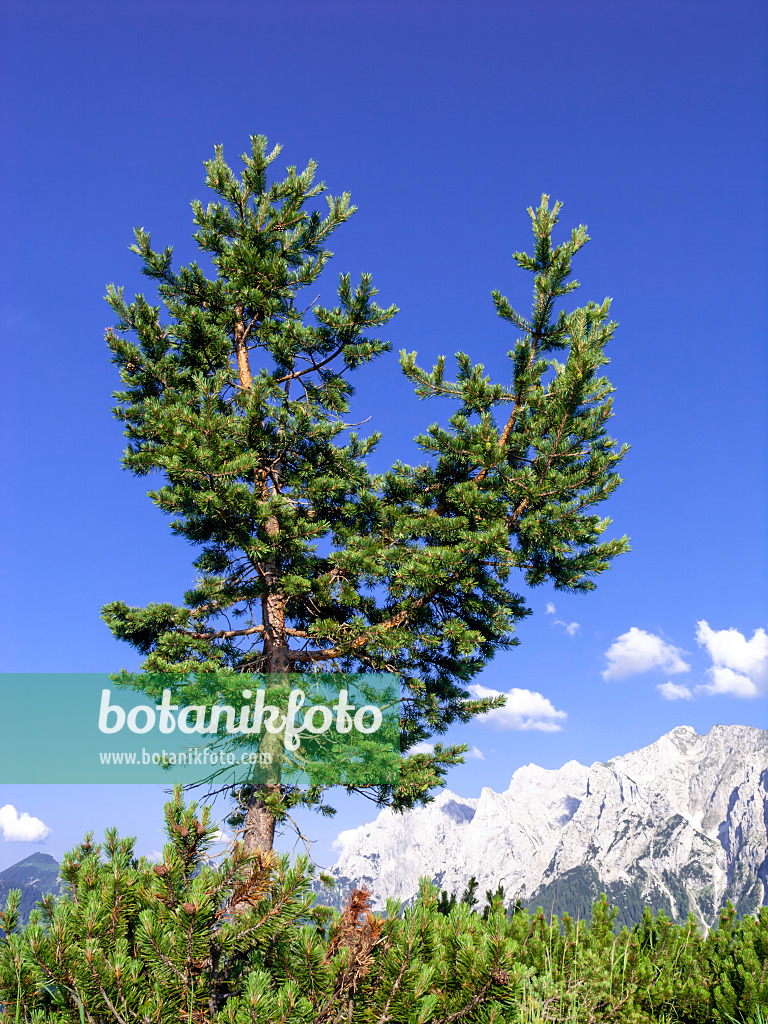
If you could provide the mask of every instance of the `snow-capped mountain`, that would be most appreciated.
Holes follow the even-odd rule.
[[[509,903],[519,896],[526,907],[583,916],[603,891],[620,910],[619,924],[639,920],[646,905],[679,921],[692,911],[702,929],[711,926],[728,898],[742,916],[768,901],[768,729],[718,725],[703,737],[687,726],[678,727],[646,748],[586,767],[573,760],[558,770],[546,770],[531,764],[516,770],[505,793],[483,788],[479,799],[467,799],[443,790],[431,805],[398,815],[387,809],[369,824],[342,834],[343,853],[331,873],[337,880],[335,903],[355,884],[366,883],[373,891],[375,908],[383,910],[387,896],[406,902],[417,894],[419,877],[427,875],[442,889],[460,894],[473,874],[478,879],[478,896],[502,884]]]

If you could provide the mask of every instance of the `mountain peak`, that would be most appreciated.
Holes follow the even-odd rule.
[[[37,902],[49,893],[57,894],[62,890],[59,875],[60,864],[49,854],[36,852],[0,872],[0,907],[4,907],[10,891],[16,889],[21,890],[22,896],[20,907],[21,923],[26,923]],[[4,934],[0,928],[0,935]]]
[[[572,759],[559,769],[545,769],[531,763],[516,769],[504,793],[485,786],[479,799],[468,799],[445,790],[429,805],[393,818],[386,810],[373,822],[345,834],[343,851],[331,874],[349,884],[362,879],[373,890],[375,907],[383,908],[387,896],[410,901],[418,891],[419,877],[426,875],[449,892],[461,892],[474,874],[482,892],[502,884],[509,900],[522,895],[531,906],[557,904],[556,913],[584,909],[564,904],[577,893],[598,897],[602,891],[640,916],[645,904],[663,910],[675,920],[692,911],[703,929],[712,924],[727,899],[732,899],[740,913],[748,913],[768,899],[768,792],[768,731],[744,726],[716,726],[704,737],[687,725],[677,727],[644,748],[587,767]]]
[[[6,870],[12,870],[29,865],[47,865],[54,867],[58,870],[59,864],[52,855],[39,851],[32,854],[20,861],[16,863]]]

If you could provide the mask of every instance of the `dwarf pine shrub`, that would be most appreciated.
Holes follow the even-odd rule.
[[[590,921],[547,919],[541,909],[532,915],[518,906],[509,917],[497,892],[482,912],[471,899],[450,899],[423,879],[415,905],[405,908],[389,900],[386,916],[371,913],[370,892],[362,887],[348,894],[342,914],[314,904],[309,860],[245,853],[241,843],[217,865],[206,858],[215,832],[206,807],[185,806],[179,788],[165,810],[167,842],[160,865],[133,857],[134,842],[109,829],[100,845],[90,835],[62,861],[63,897],[43,900],[24,929],[19,926],[20,893],[12,893],[0,918],[6,937],[0,944],[0,1022],[93,1024],[343,1024],[531,1024],[535,1022],[646,1024],[662,1021],[690,1024],[763,1024],[768,1013],[768,908],[738,923],[731,905],[705,939],[691,916],[683,927],[647,912],[638,926],[615,933],[616,910],[604,897],[594,905]]]

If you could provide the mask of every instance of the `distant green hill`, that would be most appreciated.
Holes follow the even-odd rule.
[[[58,894],[62,890],[59,875],[60,864],[48,854],[38,852],[0,872],[0,908],[4,908],[9,891],[16,889],[21,890],[22,896],[20,910],[22,923],[26,924],[37,902],[44,896],[51,893]],[[0,937],[4,934],[0,927]]]

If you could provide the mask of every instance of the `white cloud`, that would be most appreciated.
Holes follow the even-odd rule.
[[[469,758],[479,759],[480,760],[485,761],[484,755],[480,749],[473,745],[468,753],[467,751],[466,757]]]
[[[763,628],[756,629],[750,641],[736,628],[713,631],[704,619],[697,623],[697,642],[706,649],[714,664],[708,671],[710,682],[696,689],[707,694],[728,694],[739,697],[754,697],[765,691],[768,684],[768,635]]]
[[[677,684],[670,681],[663,684],[658,684],[657,688],[664,699],[672,701],[677,700],[689,700],[693,699],[693,694],[689,687],[683,684]]]
[[[707,671],[711,680],[710,684],[702,684],[696,688],[697,692],[708,695],[727,694],[738,697],[747,698],[759,696],[759,691],[753,680],[748,677],[729,668],[720,666],[714,666]]]
[[[610,665],[601,673],[606,680],[624,678],[628,676],[646,672],[655,668],[662,668],[670,674],[674,674],[690,671],[690,666],[682,659],[683,651],[660,637],[632,626],[629,631],[619,636],[605,653]]]
[[[343,831],[338,834],[331,844],[332,849],[339,852],[342,857],[348,848],[354,849],[356,844],[362,837],[365,831],[365,825],[360,827]]]
[[[497,728],[521,731],[536,730],[549,732],[560,731],[561,727],[556,720],[565,719],[568,715],[563,711],[557,710],[548,699],[541,694],[527,689],[513,688],[502,694],[507,697],[506,706],[478,715],[477,722],[481,724],[489,724]],[[473,684],[468,688],[473,697],[478,699],[502,695],[501,691],[488,688],[478,684]]]
[[[555,619],[554,624],[563,627],[569,636],[573,637],[580,628],[580,624],[577,622],[566,623],[565,621],[559,619]],[[545,613],[551,615],[555,615],[556,611],[555,605],[551,602],[546,603]]]
[[[408,755],[415,754],[428,754],[434,752],[434,745],[424,741],[417,743],[407,751]]]
[[[50,835],[51,831],[40,819],[31,816],[25,812],[19,813],[13,805],[7,804],[0,808],[0,830],[2,830],[4,840],[14,842],[38,842]]]

